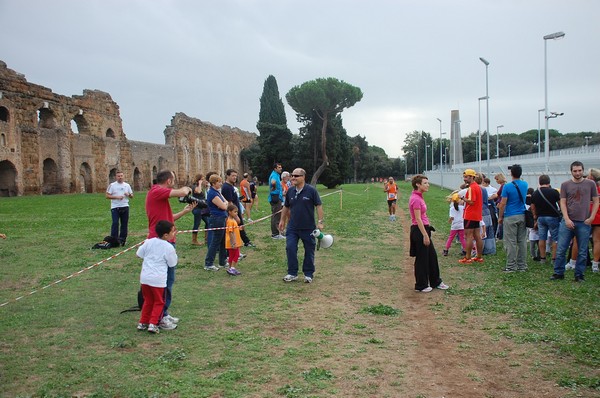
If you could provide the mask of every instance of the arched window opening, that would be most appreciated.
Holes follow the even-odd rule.
[[[0,197],[6,197],[17,196],[17,186],[16,182],[17,174],[15,166],[8,160],[0,161]]]
[[[114,131],[110,128],[108,129],[107,129],[106,133],[106,137],[109,138],[116,138]]]
[[[0,121],[4,122],[8,122],[9,120],[9,112],[7,108],[3,106],[0,106]]]
[[[55,116],[53,111],[47,108],[42,108],[38,110],[38,126],[41,128],[51,129],[56,127],[57,123],[56,124]]]
[[[77,123],[73,120],[72,119],[70,123],[71,131],[75,134],[79,134],[79,131]]]
[[[1,134],[0,135],[0,146],[5,147],[6,145],[6,137],[4,133],[3,133]]]
[[[89,124],[85,118],[82,113],[81,113],[74,116],[71,122],[71,128],[74,133],[89,135],[90,135],[90,131]],[[75,125],[72,123],[75,122]]]
[[[43,163],[43,175],[42,194],[47,195],[52,194],[56,194],[60,193],[60,184],[58,172],[58,168],[56,162],[50,158],[46,158]]]

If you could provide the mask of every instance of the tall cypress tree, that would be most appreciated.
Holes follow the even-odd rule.
[[[259,120],[257,124],[257,128],[260,134],[258,138],[258,143],[260,147],[260,152],[261,164],[254,167],[259,169],[253,171],[263,178],[268,178],[268,174],[271,172],[273,163],[278,162],[282,163],[285,169],[290,169],[295,166],[290,164],[292,158],[292,154],[290,144],[292,140],[292,133],[288,128],[284,105],[279,93],[277,82],[274,76],[269,75],[264,84],[263,92],[260,98],[260,103]]]

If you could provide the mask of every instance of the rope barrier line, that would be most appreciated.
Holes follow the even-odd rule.
[[[5,306],[12,302],[16,302],[26,297],[32,296],[32,295],[70,279],[107,262],[132,250],[142,245],[145,241],[145,239],[140,242],[107,258],[93,264],[67,276],[57,280],[49,284],[25,294],[0,304],[0,308]],[[212,231],[222,229],[226,229],[226,227],[220,227],[218,228],[213,228],[193,230],[186,230],[178,231],[177,234],[193,232]],[[252,225],[270,218],[274,215],[282,211],[283,209],[278,212],[268,215],[244,225]],[[342,190],[338,190],[322,196],[323,198],[333,194],[342,192]]]

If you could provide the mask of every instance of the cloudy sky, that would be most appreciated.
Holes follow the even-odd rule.
[[[490,131],[519,132],[537,128],[538,110],[544,107],[544,35],[564,30],[565,38],[548,42],[548,82],[549,110],[566,113],[550,123],[561,132],[600,131],[600,1],[594,0],[269,0],[0,0],[0,58],[12,69],[24,74],[28,81],[51,88],[55,93],[68,96],[80,95],[85,88],[107,91],[119,106],[127,138],[164,144],[163,130],[177,111],[216,125],[228,125],[255,132],[264,80],[271,74],[276,77],[287,112],[289,128],[297,134],[299,125],[284,96],[291,87],[321,77],[334,77],[361,88],[364,94],[362,101],[343,112],[344,126],[350,136],[364,135],[369,143],[384,148],[390,157],[402,156],[401,148],[406,133],[420,129],[439,137],[439,117],[444,132],[450,131],[450,110],[460,109],[463,134],[477,131],[479,122],[478,98],[485,95],[485,67],[478,57],[489,60]],[[481,105],[482,129],[485,129],[485,102]]]

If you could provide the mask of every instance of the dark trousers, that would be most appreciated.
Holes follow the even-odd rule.
[[[125,244],[128,232],[129,206],[111,209],[112,221],[111,232],[111,236],[116,239],[123,245]],[[120,232],[119,229],[119,221],[120,223]]]
[[[205,267],[213,266],[217,251],[219,254],[219,265],[224,267],[228,253],[225,248],[225,236],[226,216],[211,216],[209,219],[209,226],[211,229],[216,228],[215,230],[209,230],[208,237],[208,248],[205,260]]]
[[[278,227],[281,217],[282,202],[278,201],[277,203],[271,203],[271,209],[272,213],[271,222],[271,226],[272,236],[275,236],[280,234]]]
[[[437,287],[442,281],[440,277],[439,267],[437,255],[431,237],[431,232],[429,226],[425,226],[430,240],[430,245],[426,247],[423,243],[423,236],[417,225],[413,225],[410,230],[411,256],[415,257],[414,267],[415,279],[416,280],[415,287],[416,290],[421,290],[430,286],[433,288]]]
[[[240,236],[245,245],[246,244],[250,243],[250,240],[245,230],[246,229],[240,229]],[[242,215],[240,213],[239,217],[240,221],[238,225],[240,226],[240,227],[244,225],[244,220]]]
[[[304,248],[304,256],[302,268],[303,274],[308,277],[313,277],[315,270],[315,257],[316,239],[312,234],[312,230],[297,230],[288,228],[286,234],[286,250],[288,265],[288,274],[297,276],[299,266],[297,254],[298,254],[298,245],[300,240],[302,241]]]

